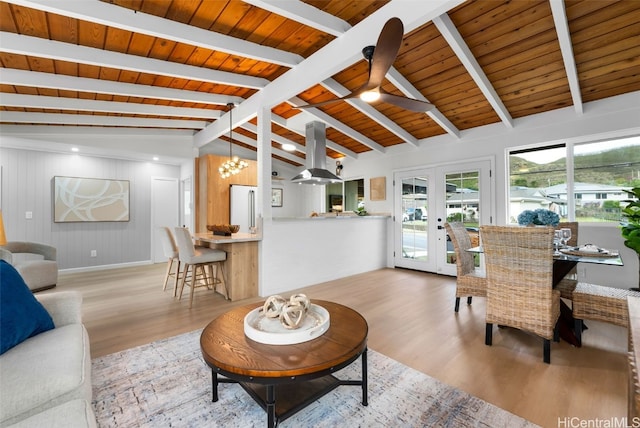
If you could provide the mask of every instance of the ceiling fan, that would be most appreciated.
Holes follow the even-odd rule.
[[[364,58],[369,62],[369,74],[367,82],[358,89],[343,97],[318,103],[295,107],[301,109],[320,106],[348,99],[359,98],[370,103],[378,101],[388,103],[404,109],[419,112],[427,112],[435,107],[428,102],[391,94],[383,91],[381,85],[388,71],[394,63],[403,39],[404,31],[402,22],[399,18],[395,17],[388,20],[382,29],[375,46],[366,46],[362,51]]]

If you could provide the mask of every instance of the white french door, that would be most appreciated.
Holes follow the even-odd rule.
[[[435,170],[426,168],[400,172],[394,174],[395,200],[395,247],[394,252],[395,266],[432,272],[436,271],[435,246],[435,239],[428,239],[435,234],[430,226],[431,220],[435,218],[435,212],[430,201],[435,200]]]
[[[472,234],[482,224],[490,224],[492,220],[492,200],[491,161],[487,160],[459,163],[399,172],[394,174],[395,191],[395,205],[394,256],[395,266],[455,276],[456,266],[452,258],[453,250],[443,225],[448,221],[463,221]]]

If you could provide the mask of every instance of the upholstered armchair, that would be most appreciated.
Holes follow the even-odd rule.
[[[13,265],[20,274],[32,292],[36,292],[55,287],[58,279],[57,251],[55,247],[41,243],[14,241],[9,242],[5,245],[0,247],[0,258]]]

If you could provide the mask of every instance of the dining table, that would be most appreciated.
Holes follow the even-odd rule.
[[[623,266],[624,264],[619,251],[612,252],[600,253],[580,252],[578,247],[568,247],[553,253],[553,258],[554,262],[553,267],[553,285],[554,287],[579,263],[583,263],[614,266]],[[470,247],[467,251],[474,253],[483,253],[482,245],[474,247]]]
[[[594,254],[585,253],[581,256],[577,250],[576,252],[572,254],[560,252],[560,254],[554,254],[553,277],[553,286],[557,285],[578,263],[583,263],[614,266],[623,266],[624,264],[619,252],[609,253],[605,256]]]
[[[601,251],[581,252],[579,247],[565,247],[553,252],[553,278],[552,286],[555,288],[570,271],[579,263],[613,266],[623,266],[624,264],[619,252],[603,250]],[[560,302],[560,308],[561,316],[559,322],[559,329],[560,337],[567,342],[575,346],[580,347],[580,342],[577,338],[574,329],[574,320],[571,308],[561,299]],[[467,251],[474,253],[483,253],[482,245],[470,248]],[[583,330],[587,329],[587,326],[583,324]]]

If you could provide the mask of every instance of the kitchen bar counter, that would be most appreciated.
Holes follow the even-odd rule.
[[[195,233],[194,238],[202,243],[206,243],[212,248],[220,249],[226,252],[227,256],[224,267],[227,288],[229,299],[233,301],[258,296],[258,242],[263,238],[258,234],[238,233],[227,236],[214,235],[210,232],[206,233]]]
[[[360,216],[351,214],[342,214],[336,215],[332,213],[322,213],[317,216],[311,217],[274,217],[273,220],[274,222],[281,221],[313,221],[336,220],[365,220],[389,218],[392,216],[389,214],[373,214],[364,216]]]
[[[316,284],[361,273],[392,266],[392,251],[393,237],[390,232],[393,225],[391,216],[373,215],[358,217],[340,216],[328,217],[274,218],[264,226],[266,239],[261,242],[262,259],[260,292],[264,297],[276,294],[287,295],[290,291]]]
[[[259,234],[239,233],[235,233],[230,236],[215,235],[210,232],[205,233],[196,233],[193,237],[197,240],[210,243],[225,243],[246,242],[259,241],[263,238]]]

